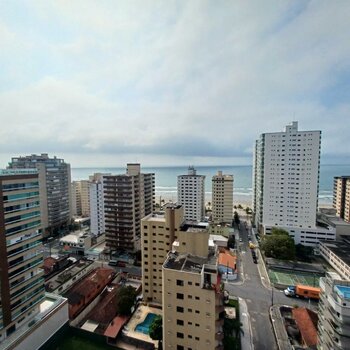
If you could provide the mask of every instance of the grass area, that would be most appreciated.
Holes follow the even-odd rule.
[[[320,276],[316,274],[310,274],[293,271],[283,271],[279,270],[269,269],[269,273],[270,281],[273,283],[277,283],[287,285],[295,285],[299,284],[311,286],[319,286],[319,280]]]

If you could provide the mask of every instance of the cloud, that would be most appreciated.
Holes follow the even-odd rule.
[[[292,120],[299,120],[300,129],[319,129],[323,130],[322,151],[324,159],[349,160],[348,122],[350,109],[348,85],[344,82],[349,75],[350,47],[348,42],[350,6],[347,2],[330,3],[325,1],[285,2],[225,2],[215,3],[208,1],[168,2],[108,1],[73,1],[48,2],[38,0],[23,8],[7,3],[1,4],[4,15],[0,24],[0,39],[6,46],[6,53],[0,54],[0,60],[4,73],[0,78],[0,120],[6,127],[0,129],[0,159],[6,161],[13,155],[47,151],[59,154],[73,154],[78,166],[80,157],[86,159],[86,154],[99,155],[91,158],[91,162],[105,161],[143,156],[151,164],[184,160],[198,159],[215,164],[237,160],[250,162],[253,142],[261,132],[279,131]]]

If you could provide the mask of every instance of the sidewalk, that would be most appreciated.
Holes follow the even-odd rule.
[[[242,324],[241,343],[241,349],[244,350],[253,350],[254,348],[252,336],[252,332],[250,318],[248,311],[247,305],[245,300],[241,298],[239,298],[239,303],[240,321]]]

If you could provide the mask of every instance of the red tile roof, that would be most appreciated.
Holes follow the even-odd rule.
[[[227,266],[230,268],[234,269],[235,267],[236,261],[236,257],[232,256],[230,252],[226,250],[224,252],[220,252],[219,254],[218,263],[220,265]]]
[[[129,317],[125,316],[118,316],[116,317],[115,317],[107,328],[104,333],[105,336],[113,338],[116,338],[121,329],[127,321]]]
[[[297,324],[304,342],[308,347],[317,346],[317,327],[318,317],[316,313],[306,308],[299,307],[292,310],[293,316]]]

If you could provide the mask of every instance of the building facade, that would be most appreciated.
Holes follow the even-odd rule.
[[[163,287],[163,337],[164,349],[223,349],[223,342],[224,302],[223,293],[220,289],[221,280],[217,265],[215,253],[208,247],[209,233],[204,230],[191,228],[179,232],[178,240],[174,242],[172,251],[168,254],[163,266]]]
[[[200,221],[204,218],[205,214],[205,175],[197,175],[197,173],[193,166],[188,167],[188,175],[179,175],[177,179],[178,203],[183,206],[185,218],[192,221]]]
[[[256,142],[255,147],[253,175],[253,200],[254,222],[260,232],[267,233],[274,227],[279,227],[293,233],[296,241],[303,241],[301,236],[314,235],[323,229],[316,227],[316,215],[318,203],[320,154],[321,136],[321,131],[299,131],[297,121],[287,125],[284,132],[266,133],[262,134]]]
[[[333,272],[327,272],[326,277],[322,277],[320,280],[321,295],[319,303],[318,313],[319,317],[318,330],[318,343],[317,348],[320,350],[336,349],[343,350],[350,348],[350,280],[344,280],[337,274]]]
[[[77,181],[73,181],[72,184],[72,212],[74,216],[78,216],[89,217],[90,215],[90,184],[88,180],[81,180]]]
[[[177,237],[177,235],[184,220],[183,209],[181,205],[171,204],[166,204],[164,213],[158,214],[151,214],[142,219],[141,226],[142,237],[141,244],[141,250],[143,254],[142,261],[142,283],[143,299],[147,302],[162,303],[162,267],[167,255],[171,248],[172,244]]]
[[[112,251],[124,250],[129,251],[133,251],[141,249],[141,219],[153,212],[154,204],[154,197],[155,177],[153,173],[145,174],[141,173],[140,164],[128,164],[126,174],[120,175],[109,175],[103,176],[104,206],[105,229],[106,235],[106,246]]]
[[[70,222],[72,214],[71,201],[71,174],[70,165],[55,156],[53,158],[49,158],[48,154],[42,154],[40,155],[33,155],[13,158],[9,165],[9,169],[37,169],[39,177],[39,185],[41,218],[43,233],[44,237],[56,232],[60,229],[68,226]]]
[[[1,296],[0,311],[0,347],[3,340],[12,334],[22,325],[37,314],[45,293],[43,276],[44,272],[41,268],[43,264],[40,204],[40,194],[38,174],[36,170],[18,169],[0,170],[0,292]]]
[[[233,175],[223,175],[222,171],[219,171],[218,174],[212,177],[212,221],[215,223],[225,223],[232,224],[233,210],[233,181],[234,183]]]
[[[103,174],[97,173],[89,177],[89,194],[90,206],[89,204],[90,210],[90,227],[92,235],[102,235],[105,231],[104,207],[103,190],[103,176],[112,174]]]
[[[334,178],[333,197],[333,206],[336,210],[336,215],[343,219],[345,221],[350,223],[350,176],[340,176]]]

